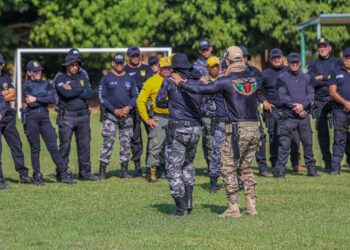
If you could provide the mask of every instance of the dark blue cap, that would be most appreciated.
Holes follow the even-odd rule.
[[[343,52],[343,56],[345,57],[350,56],[350,47],[347,47]]]
[[[243,56],[248,58],[248,60],[251,60],[251,54],[250,56],[249,52],[247,48],[243,46],[239,46],[241,49],[243,53]]]
[[[322,45],[330,45],[330,41],[326,38],[325,37],[321,37],[321,38],[317,40],[317,46]]]
[[[148,60],[148,65],[151,66],[159,63],[159,60],[157,56],[150,56]]]
[[[68,55],[72,55],[76,56],[80,58],[81,56],[81,55],[80,51],[76,48],[73,48],[69,50]]]
[[[171,62],[171,68],[180,69],[190,69],[194,66],[193,65],[189,63],[187,55],[183,53],[177,53],[172,57]]]
[[[27,65],[27,71],[35,72],[42,71],[43,69],[42,65],[37,61],[36,60],[32,60],[28,62]]]
[[[0,54],[0,64],[3,64],[4,62],[4,58],[2,54]]]
[[[115,53],[115,55],[113,57],[113,61],[117,63],[124,63],[125,61],[124,55],[121,53]]]
[[[128,48],[127,51],[127,55],[130,56],[140,55],[141,54],[140,49],[136,46],[132,46]]]
[[[68,66],[76,62],[79,62],[77,63],[81,64],[81,61],[80,56],[75,55],[71,54],[67,54],[65,58],[64,63],[61,65],[66,66]]]
[[[293,52],[289,54],[288,57],[288,62],[299,62],[301,61],[300,56],[298,53],[294,52]]]
[[[199,43],[199,50],[208,50],[211,46],[210,41],[208,39],[204,38],[205,39],[201,39]]]
[[[275,57],[279,57],[283,56],[283,54],[282,50],[278,48],[275,48],[271,50],[269,56],[270,59]]]

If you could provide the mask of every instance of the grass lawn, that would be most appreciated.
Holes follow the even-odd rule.
[[[105,181],[91,182],[79,182],[75,185],[54,184],[54,166],[43,143],[41,159],[43,173],[48,184],[42,187],[18,184],[18,175],[15,171],[8,147],[3,140],[3,163],[6,180],[11,189],[0,192],[0,249],[302,249],[350,249],[350,173],[348,167],[343,168],[341,176],[333,177],[319,171],[321,177],[311,178],[301,175],[288,174],[286,180],[266,179],[257,176],[258,199],[257,203],[258,215],[254,217],[243,216],[238,219],[222,219],[217,216],[226,209],[225,193],[222,188],[218,194],[209,194],[208,189],[208,178],[202,174],[206,164],[200,146],[195,161],[197,172],[194,196],[194,210],[189,217],[173,217],[168,215],[175,207],[169,193],[167,180],[162,180],[155,184],[149,184],[143,179],[132,179],[126,180],[115,177],[119,174],[118,154],[119,148],[116,143],[111,164],[108,169],[110,178]],[[94,114],[91,121],[92,133],[91,155],[93,171],[98,172],[98,156],[102,142],[101,131],[102,125],[98,121],[98,115]],[[27,166],[30,166],[30,150],[21,125],[17,123],[23,143]],[[71,157],[71,169],[77,175],[77,161],[75,145],[73,142]],[[318,165],[321,165],[321,157],[317,145],[313,145]],[[240,193],[240,205],[244,208],[244,196]]]

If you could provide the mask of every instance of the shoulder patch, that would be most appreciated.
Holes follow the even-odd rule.
[[[340,79],[344,78],[344,75],[342,74],[338,74],[340,75],[336,75],[336,79]]]
[[[231,82],[233,87],[235,90],[237,92],[242,95],[248,96],[253,94],[257,89],[257,80],[254,78],[239,78],[241,79],[236,79]]]

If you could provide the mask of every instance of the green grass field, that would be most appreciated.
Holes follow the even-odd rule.
[[[173,217],[168,214],[175,208],[169,193],[167,180],[162,180],[155,184],[149,184],[143,179],[121,179],[116,177],[119,173],[118,155],[119,148],[116,143],[111,164],[108,169],[110,177],[107,181],[89,182],[79,182],[75,185],[55,184],[54,179],[54,166],[43,143],[41,161],[43,171],[47,184],[41,187],[18,184],[18,175],[15,171],[8,147],[3,140],[3,163],[6,180],[11,189],[0,192],[0,249],[302,249],[350,249],[350,173],[348,167],[343,168],[341,176],[333,177],[319,171],[321,177],[309,178],[304,175],[294,175],[288,174],[286,180],[266,179],[257,176],[258,199],[257,203],[258,215],[254,217],[242,217],[238,219],[222,219],[217,216],[226,209],[226,200],[224,190],[216,194],[210,194],[207,190],[209,186],[207,177],[203,176],[205,163],[201,148],[199,146],[195,162],[197,172],[194,196],[194,211],[189,217]],[[98,172],[98,156],[102,142],[101,133],[102,126],[98,121],[98,115],[94,114],[91,121],[92,133],[91,155],[93,171]],[[17,124],[24,146],[26,164],[30,167],[30,151],[21,124]],[[73,143],[71,158],[71,169],[77,175],[77,167],[75,143]],[[321,165],[321,158],[316,144],[314,147],[318,165]],[[244,208],[244,197],[240,193],[240,203]]]

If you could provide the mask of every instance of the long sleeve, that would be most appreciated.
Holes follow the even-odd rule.
[[[286,85],[280,77],[277,81],[277,86],[278,90],[277,91],[278,97],[282,105],[288,107],[286,108],[292,109],[293,107],[294,102],[292,100],[288,92],[287,86]]]
[[[79,81],[83,81],[83,91],[81,95],[80,96],[82,99],[87,100],[91,99],[92,97],[92,93],[93,95],[91,85],[89,79],[85,77],[86,78]]]
[[[99,100],[102,106],[103,106],[108,110],[113,113],[114,113],[115,108],[114,107],[108,100],[107,97],[107,83],[105,79],[105,77],[103,77],[100,82],[99,89]]]
[[[313,87],[310,82],[311,80],[309,79],[306,85],[306,97],[302,104],[304,108],[304,109],[308,109],[311,105],[313,101],[315,96],[315,92]]]
[[[147,112],[146,104],[151,94],[151,85],[149,81],[146,81],[136,101],[137,107],[141,118],[145,121],[150,118]]]
[[[202,94],[200,95],[207,94],[215,94],[221,91],[225,90],[226,87],[219,79],[217,83],[211,84],[203,85],[205,84],[198,84],[194,85],[183,82],[180,82],[179,87],[186,90],[187,91],[194,94]]]
[[[136,99],[138,95],[138,92],[136,82],[133,81],[131,87],[131,98],[128,105],[130,108],[134,108],[136,104]]]
[[[55,91],[52,85],[53,84],[47,83],[47,87],[46,90],[47,94],[44,96],[38,96],[36,102],[43,104],[50,104],[55,102]]]
[[[67,98],[73,98],[80,97],[84,90],[85,89],[81,88],[79,83],[74,85],[71,84],[72,89],[66,89],[63,87],[64,83],[65,82],[60,82],[58,78],[55,82],[55,86],[58,93]]]
[[[165,80],[164,80],[161,86],[157,96],[156,99],[156,105],[161,108],[168,108],[168,100],[169,84],[169,80],[167,79]]]

